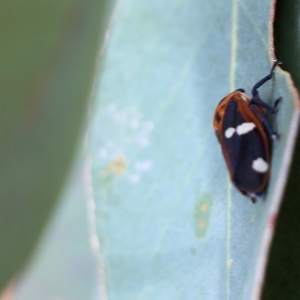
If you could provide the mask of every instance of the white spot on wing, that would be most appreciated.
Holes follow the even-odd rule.
[[[238,135],[242,135],[247,133],[253,130],[256,126],[253,122],[246,122],[244,123],[240,124],[242,125],[237,126],[236,131]]]
[[[268,164],[265,160],[261,158],[258,158],[252,162],[252,169],[256,171],[257,172],[261,173],[265,173],[268,169],[269,168]]]
[[[225,137],[227,138],[231,138],[235,132],[235,128],[231,127],[230,127],[226,129],[225,133]]]

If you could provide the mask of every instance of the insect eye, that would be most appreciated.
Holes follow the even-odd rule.
[[[240,88],[235,91],[238,91],[244,93],[245,93],[245,90],[241,88]]]

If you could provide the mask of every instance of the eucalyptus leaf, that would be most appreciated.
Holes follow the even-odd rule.
[[[74,176],[67,192],[62,195],[64,201],[46,234],[33,261],[18,290],[18,299],[65,297],[73,299],[179,299],[258,299],[268,256],[268,251],[292,155],[294,140],[297,131],[299,114],[296,102],[296,93],[289,75],[277,68],[273,79],[260,88],[262,98],[270,104],[281,95],[284,99],[274,124],[282,138],[273,145],[272,173],[269,188],[264,198],[255,204],[231,186],[221,151],[212,127],[212,118],[216,106],[221,99],[236,88],[244,88],[249,95],[255,83],[270,71],[273,57],[272,32],[273,4],[269,1],[262,1],[258,4],[247,1],[164,1],[124,0],[117,3],[113,16],[94,91],[95,96],[85,153],[86,170]],[[82,221],[84,197],[88,208],[90,239],[94,256],[94,267],[87,247],[86,227]],[[77,241],[73,238],[64,243],[64,236],[73,237],[78,233]],[[98,279],[91,276],[95,266],[98,271]]]
[[[88,157],[92,181],[91,186],[96,212],[96,231],[100,245],[99,254],[102,258],[100,281],[102,285],[100,299],[223,299],[256,299],[259,295],[270,241],[292,154],[294,139],[297,131],[299,114],[296,104],[296,93],[287,74],[277,68],[274,80],[267,83],[260,89],[262,99],[271,104],[281,95],[284,100],[274,123],[282,137],[279,142],[274,143],[270,186],[265,197],[255,205],[231,186],[223,158],[212,127],[212,117],[217,103],[230,92],[237,88],[244,88],[249,94],[254,84],[268,73],[272,65],[273,49],[271,42],[273,7],[271,1],[262,1],[258,4],[247,1],[197,1],[173,2],[124,0],[119,4],[104,53],[91,126]]]

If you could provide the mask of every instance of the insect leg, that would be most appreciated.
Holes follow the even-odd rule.
[[[261,106],[265,108],[269,113],[274,114],[278,112],[280,102],[282,101],[282,97],[280,97],[277,99],[276,100],[273,107],[272,107],[260,99],[258,94],[258,97],[253,97],[251,100],[251,104],[256,104]]]
[[[264,114],[254,105],[250,105],[251,110],[255,112],[255,113],[260,119],[263,123],[270,137],[275,140],[279,139],[279,137],[278,133],[274,131],[270,123]]]
[[[276,114],[278,112],[279,108],[279,104],[281,103],[282,99],[282,97],[278,97],[280,98],[276,99],[274,104],[273,109],[275,112]]]
[[[257,200],[255,197],[252,197],[250,198],[253,204],[255,204]]]
[[[258,82],[256,83],[252,89],[252,97],[255,98],[259,98],[259,94],[258,89],[260,87],[267,81],[271,79],[274,73],[274,70],[277,65],[281,63],[280,62],[276,60],[273,65],[269,74],[263,78]]]

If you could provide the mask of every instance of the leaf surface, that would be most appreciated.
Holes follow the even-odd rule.
[[[121,2],[112,28],[103,60],[102,71],[99,81],[97,99],[90,137],[90,150],[92,185],[97,212],[97,230],[104,262],[103,279],[108,299],[247,299],[258,296],[268,247],[284,184],[298,123],[298,112],[295,100],[296,94],[287,75],[277,69],[275,79],[265,84],[260,90],[262,99],[270,104],[281,95],[284,100],[275,122],[282,139],[274,144],[271,180],[266,197],[254,205],[230,184],[222,155],[212,128],[212,117],[217,103],[228,93],[237,88],[244,88],[249,94],[254,84],[268,73],[272,64],[272,1],[262,1],[259,6],[248,1],[211,1],[206,3],[194,1],[177,2],[143,1],[128,0]]]

